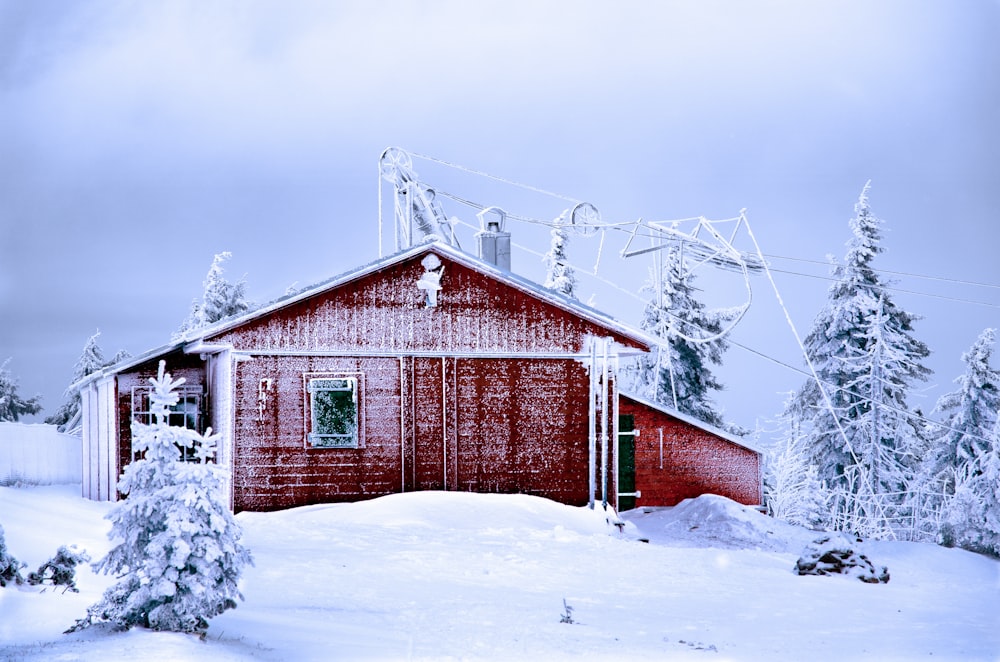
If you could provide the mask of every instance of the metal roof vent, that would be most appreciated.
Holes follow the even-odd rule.
[[[511,234],[505,230],[506,212],[498,207],[492,206],[484,209],[477,214],[480,221],[480,231],[475,235],[478,241],[479,257],[485,261],[507,271],[511,271]],[[494,218],[486,219],[485,215],[489,213],[495,214]]]

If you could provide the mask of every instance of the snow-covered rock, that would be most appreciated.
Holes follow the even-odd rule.
[[[838,534],[827,534],[815,540],[805,549],[795,565],[795,571],[800,575],[825,575],[840,574],[856,578],[866,583],[888,583],[890,576],[886,566],[876,567],[866,555],[856,551],[855,546],[845,536]]]

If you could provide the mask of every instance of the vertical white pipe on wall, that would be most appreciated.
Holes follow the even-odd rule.
[[[608,458],[608,348],[608,338],[604,338],[603,343],[603,349],[601,389],[601,451],[602,455],[601,464],[602,506],[606,509],[608,502],[608,489],[607,480]]]
[[[447,394],[446,367],[446,357],[442,357],[442,361],[441,365],[442,371],[442,449],[443,489],[447,491]]]
[[[400,465],[401,493],[405,492],[405,396],[404,398],[405,390],[404,384],[405,380],[405,357],[399,356],[399,393],[400,425]]]
[[[663,461],[663,429],[662,427],[658,429],[659,435],[659,467],[661,470],[664,468]]]
[[[588,419],[589,423],[588,446],[589,451],[588,462],[588,479],[589,491],[588,504],[590,508],[594,509],[596,485],[596,404],[597,391],[596,387],[597,375],[596,344],[591,341],[591,351],[589,369]]]
[[[620,472],[619,439],[620,430],[619,421],[619,402],[617,385],[618,363],[617,357],[615,357],[614,366],[614,370],[612,370],[611,382],[612,390],[611,396],[612,404],[612,418],[611,427],[613,431],[611,440],[612,446],[612,480],[614,500],[613,501],[615,510],[619,510],[619,482]]]
[[[455,427],[453,438],[456,440],[456,446],[453,455],[453,463],[454,465],[452,474],[453,478],[454,489],[459,490],[459,442],[460,438],[459,431],[459,421],[458,402],[459,398],[458,375],[458,357],[453,357],[453,388],[452,392],[453,402],[453,420]]]

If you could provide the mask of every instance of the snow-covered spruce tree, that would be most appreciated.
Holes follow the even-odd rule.
[[[898,503],[911,484],[920,460],[926,453],[920,420],[907,410],[906,398],[912,366],[919,365],[927,353],[905,341],[893,325],[882,293],[873,304],[863,336],[863,347],[848,347],[848,356],[843,358],[842,375],[853,374],[852,380],[845,383],[846,390],[861,395],[841,424],[854,450],[866,465],[868,476],[878,494],[893,495],[893,501]]]
[[[98,339],[101,335],[99,329],[87,341],[80,356],[75,365],[70,385],[103,368],[123,360],[129,356],[128,352],[121,350],[110,361],[105,359],[103,352],[98,343]],[[67,399],[56,413],[46,418],[45,423],[55,425],[64,431],[67,424],[75,419],[80,410],[81,404],[80,392],[67,390]]]
[[[555,222],[551,231],[551,241],[550,248],[543,258],[547,268],[547,272],[544,287],[560,293],[572,298],[576,298],[575,288],[576,284],[576,277],[573,269],[569,264],[566,253],[566,249],[569,241],[566,226],[566,211]]]
[[[184,380],[172,380],[162,361],[150,395],[152,425],[133,423],[133,448],[143,456],[126,467],[117,489],[126,496],[108,515],[112,523],[111,538],[121,540],[96,566],[98,570],[121,577],[70,631],[104,621],[126,629],[134,626],[181,632],[203,632],[209,619],[237,605],[238,581],[245,566],[253,563],[249,551],[241,544],[241,529],[224,501],[225,471],[213,463],[217,436],[168,425],[169,408],[178,402],[177,388]],[[192,449],[196,462],[182,462],[182,448]]]
[[[941,429],[927,463],[927,478],[941,490],[941,525],[939,541],[948,545],[957,545],[978,551],[1000,554],[1000,434],[1000,371],[991,367],[990,361],[995,341],[995,330],[986,328],[962,358],[967,370],[956,381],[958,389],[939,398],[936,410],[943,415]]]
[[[1000,407],[1000,370],[993,368],[990,363],[995,341],[995,329],[988,328],[983,331],[969,350],[962,355],[962,360],[966,367],[964,374],[955,380],[958,389],[939,398],[935,410],[941,417],[942,426],[934,441],[929,469],[931,475],[943,481],[945,494],[954,492],[953,471],[970,462],[977,462],[986,452],[989,445],[988,439]]]
[[[723,313],[708,310],[695,296],[694,277],[688,269],[680,246],[671,246],[665,250],[659,278],[653,273],[644,290],[653,292],[653,298],[647,303],[640,327],[662,341],[658,351],[641,359],[638,368],[639,387],[652,392],[652,399],[677,409],[711,425],[722,428],[725,421],[711,398],[711,393],[724,388],[711,372],[709,364],[719,365],[727,345],[722,338],[716,337],[722,332]]]
[[[958,546],[974,551],[1000,557],[1000,416],[997,416],[997,422],[989,433],[981,452],[975,460],[963,463],[953,471],[953,493],[944,498],[941,512],[938,542],[947,546]]]
[[[201,301],[194,299],[190,313],[176,335],[181,335],[188,331],[206,326],[223,319],[245,313],[252,306],[246,298],[246,283],[244,279],[232,284],[224,278],[222,263],[233,256],[227,251],[215,255],[211,266],[203,283],[204,290]]]
[[[852,233],[844,263],[833,268],[835,281],[829,290],[827,304],[817,316],[805,342],[806,352],[817,372],[823,391],[813,378],[806,382],[787,405],[786,414],[801,423],[810,459],[818,468],[820,480],[842,495],[841,509],[850,516],[840,524],[847,527],[885,530],[907,476],[911,475],[921,435],[906,403],[909,387],[916,381],[926,379],[930,371],[920,362],[929,355],[929,349],[912,335],[915,316],[895,305],[872,262],[882,251],[881,221],[870,212],[867,183],[859,198],[850,226]]]
[[[25,400],[18,393],[19,386],[17,380],[7,368],[10,357],[0,365],[0,421],[19,421],[21,416],[35,414],[42,410],[40,402],[41,396],[37,395],[32,398]]]
[[[983,509],[978,524],[977,538],[971,544],[976,549],[1000,557],[1000,409],[995,413],[995,423],[990,435],[990,445],[980,459],[981,473],[974,488],[980,496]]]

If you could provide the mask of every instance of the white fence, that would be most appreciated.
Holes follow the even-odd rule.
[[[0,485],[22,484],[47,484],[80,483],[82,479],[81,438],[61,433],[52,425],[0,422]]]

